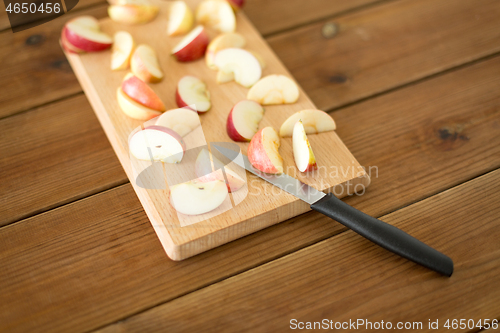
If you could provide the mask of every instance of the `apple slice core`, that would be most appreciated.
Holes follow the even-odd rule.
[[[201,125],[199,116],[196,112],[189,109],[180,108],[167,111],[157,118],[156,125],[166,127],[171,129],[178,133],[182,137],[183,137],[199,126]]]
[[[224,72],[224,77],[233,73],[235,81],[245,87],[249,87],[255,84],[260,79],[262,72],[260,64],[253,54],[243,49],[235,48],[226,48],[216,53],[214,60],[214,64],[220,71]]]
[[[150,160],[161,161],[167,163],[178,163],[181,161],[185,151],[185,145],[180,135],[171,129],[159,126],[153,125],[135,133],[130,140],[129,145],[130,151],[135,158],[142,160]]]
[[[263,105],[282,104],[289,104],[294,103],[298,100],[299,94],[299,90],[297,85],[293,80],[283,75],[268,75],[257,82],[248,92],[247,99],[253,100]]]
[[[202,183],[194,181],[174,185],[170,187],[170,202],[173,208],[178,212],[187,215],[197,215],[207,213],[217,208],[225,201],[228,194],[228,190],[226,185],[223,181],[217,180]]]
[[[198,78],[193,76],[188,75],[181,78],[178,83],[177,87],[176,96],[176,102],[179,107],[189,107],[193,105],[195,106],[195,111],[202,113],[207,111],[211,108],[210,95],[204,82]]]
[[[205,54],[209,41],[208,35],[203,26],[200,25],[195,28],[182,39],[173,49],[171,53],[175,56],[177,60],[183,62],[192,61],[196,60],[200,58]]]

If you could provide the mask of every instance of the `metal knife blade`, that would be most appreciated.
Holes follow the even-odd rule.
[[[213,144],[212,146],[220,152],[224,156],[253,174],[267,181],[285,191],[310,204],[311,205],[326,196],[326,194],[284,173],[278,175],[266,174],[253,167],[245,154],[241,154],[242,159],[239,157],[240,153],[224,147]]]

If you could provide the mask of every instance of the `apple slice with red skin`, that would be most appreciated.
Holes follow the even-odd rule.
[[[235,12],[242,8],[244,6],[245,2],[245,0],[226,0],[231,6]]]
[[[159,11],[159,6],[153,4],[147,0],[122,0],[115,3],[108,7],[108,14],[111,19],[116,22],[130,25],[147,23],[155,19]]]
[[[142,130],[138,131],[130,138],[129,147],[131,153],[136,159],[150,161],[151,159],[155,161],[161,161],[167,163],[179,163],[184,155],[186,148],[181,136],[173,130],[165,127],[153,125],[146,127]]]
[[[196,128],[201,125],[200,119],[197,112],[190,109],[182,108],[179,109],[173,109],[165,112],[160,116],[156,120],[156,125],[166,127],[171,129],[178,133],[182,138]]]
[[[78,48],[77,48],[67,41],[65,34],[65,28],[64,27],[61,33],[60,44],[63,49],[67,52],[76,54],[85,53],[85,51]]]
[[[131,72],[125,76],[121,86],[124,93],[128,95],[132,99],[138,103],[148,108],[153,110],[162,112],[166,110],[165,105],[157,95],[146,83],[135,76]]]
[[[228,193],[227,187],[224,181],[218,180],[213,180],[209,182],[199,182],[196,180],[174,185],[170,187],[170,204],[179,213],[187,215],[198,215],[210,212],[218,207],[226,200]]]
[[[101,51],[110,48],[113,42],[112,38],[108,35],[100,31],[99,22],[93,16],[81,16],[76,18],[75,18],[66,23],[65,27],[63,28],[63,32],[67,41],[76,48],[88,52]]]
[[[181,108],[186,107],[191,108],[194,104],[195,110],[199,113],[203,113],[209,110],[211,106],[210,95],[205,83],[197,77],[191,76],[183,76],[179,81],[177,85],[176,94],[176,99],[177,105]]]
[[[163,113],[160,111],[154,110],[147,107],[137,102],[131,98],[123,91],[120,86],[117,90],[117,100],[120,107],[123,112],[128,116],[134,119],[143,120],[148,120],[156,117],[161,115]]]
[[[258,130],[258,126],[264,115],[264,110],[261,105],[253,101],[243,100],[234,105],[229,114],[226,125],[226,129],[229,136],[233,141],[246,142],[250,141]]]
[[[158,60],[156,53],[153,48],[146,44],[142,44],[137,47],[132,55],[130,64],[131,70],[137,77],[146,82],[150,82],[152,83],[161,81],[164,75],[159,65]]]
[[[317,165],[315,156],[312,150],[310,143],[308,139],[303,125],[299,119],[294,125],[292,141],[293,147],[293,154],[295,163],[300,172],[306,172],[311,171],[317,169]]]
[[[265,127],[254,135],[248,148],[248,158],[251,164],[257,169],[263,172],[271,174],[279,174],[283,173],[283,159],[279,153],[280,141],[279,137],[276,132],[272,127]]]
[[[302,123],[305,129],[306,134],[312,134],[335,130],[336,129],[336,125],[332,117],[327,113],[323,111],[319,110],[307,109],[295,113],[285,120],[280,129],[279,133],[281,137],[291,137],[293,133],[293,129],[297,121],[301,120]]]
[[[197,177],[198,182],[207,182],[215,180],[221,180],[225,182],[222,172],[216,172],[224,169],[227,179],[227,187],[229,192],[234,192],[242,188],[245,184],[245,180],[240,177],[237,173],[226,166],[218,159],[214,156],[206,149],[202,149],[198,155],[195,164],[195,172]]]
[[[176,60],[182,62],[187,62],[196,60],[204,56],[206,50],[209,43],[209,37],[204,27],[202,26],[197,26],[188,34],[173,48],[172,53]]]

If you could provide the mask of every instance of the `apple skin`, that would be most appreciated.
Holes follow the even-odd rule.
[[[160,99],[156,94],[146,83],[135,76],[131,75],[122,82],[122,88],[123,92],[129,96],[130,98],[146,107],[150,108],[150,109],[162,112],[166,110],[164,103]]]
[[[252,140],[250,140],[241,136],[234,126],[233,118],[232,118],[234,107],[234,105],[228,116],[228,118],[226,124],[226,128],[228,136],[234,141],[241,142],[248,142]]]
[[[173,54],[177,61],[182,62],[187,62],[196,60],[204,56],[209,43],[209,37],[204,28],[198,36],[197,36],[188,44],[183,48]]]
[[[265,149],[263,138],[263,131],[269,127],[266,127],[257,132],[253,137],[249,145],[247,155],[250,162],[255,168],[263,172],[271,174],[279,174],[283,172],[283,166],[275,166],[272,162]]]
[[[67,41],[64,30],[67,28],[63,28],[62,32],[61,33],[60,43],[63,50],[69,53],[79,54],[81,53],[85,53],[85,51],[78,48],[77,48]]]
[[[122,111],[128,116],[134,119],[143,120],[148,120],[160,116],[163,112],[153,110],[138,103],[131,98],[119,87],[117,90],[117,97],[118,103]]]
[[[88,52],[93,52],[105,50],[111,47],[112,43],[101,43],[92,41],[85,38],[77,34],[65,26],[63,29],[63,33],[66,40],[72,45],[76,48]]]
[[[231,6],[235,12],[242,8],[244,6],[245,2],[245,0],[227,0],[227,1]]]

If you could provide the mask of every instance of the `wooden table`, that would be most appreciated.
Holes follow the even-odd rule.
[[[455,259],[455,273],[448,279],[381,249],[326,217],[310,212],[179,263],[168,259],[58,44],[60,28],[68,18],[84,14],[105,17],[107,5],[101,0],[81,0],[74,11],[54,21],[12,35],[4,16],[0,16],[0,88],[0,332],[160,331],[165,332],[282,332],[306,322],[341,323],[363,319],[375,323],[422,323],[422,331],[429,330],[428,323],[438,321],[440,331],[454,331],[445,327],[446,320],[500,319],[500,41],[500,0],[249,0],[245,12],[319,108],[330,111],[338,126],[337,132],[362,165],[371,168],[372,183],[364,195],[344,199],[347,203],[402,229]]]

